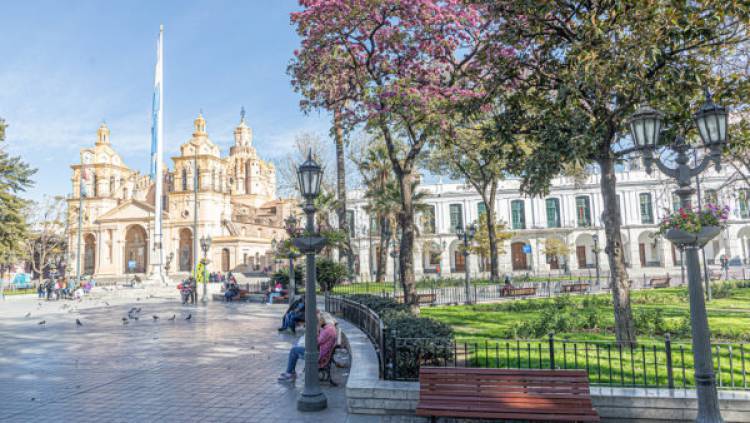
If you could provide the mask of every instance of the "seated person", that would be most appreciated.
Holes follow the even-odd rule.
[[[283,286],[282,285],[278,280],[275,285],[272,289],[269,287],[269,291],[267,294],[267,302],[269,305],[273,304],[273,299],[282,295]]]
[[[329,362],[337,340],[337,332],[335,326],[335,322],[328,313],[319,314],[318,336],[317,340],[319,348],[318,368],[325,367]],[[293,346],[290,350],[286,372],[281,374],[278,379],[280,381],[294,381],[296,378],[296,372],[295,370],[297,361],[304,356],[305,348],[301,346]]]
[[[238,285],[235,281],[227,283],[227,287],[226,290],[224,294],[225,299],[227,302],[231,302],[233,297],[234,297],[239,294],[240,290]]]
[[[512,287],[510,276],[506,274],[504,280],[504,285],[502,289],[502,295],[510,295]]]
[[[285,314],[282,320],[282,326],[278,330],[279,332],[289,329],[295,334],[297,322],[305,321],[304,313],[305,311],[304,297],[300,297],[291,304]]]

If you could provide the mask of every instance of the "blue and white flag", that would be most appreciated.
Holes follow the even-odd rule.
[[[162,122],[163,67],[162,60],[162,42],[163,26],[157,43],[157,59],[155,71],[154,89],[152,99],[151,155],[150,177],[155,181],[158,170],[157,165],[161,159],[160,154],[162,143],[162,132],[161,128]]]

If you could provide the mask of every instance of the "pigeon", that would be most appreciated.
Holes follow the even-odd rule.
[[[83,326],[82,322],[78,319],[76,319],[76,325],[79,326]]]
[[[127,321],[128,319],[124,317],[122,319],[123,323],[127,323]]]
[[[105,301],[104,303],[106,306],[110,306],[110,304],[109,303]]]
[[[27,318],[31,316],[31,313],[30,312],[26,312],[28,313],[24,316]]]
[[[174,313],[173,316],[168,319],[169,320],[171,321],[175,320],[176,316]]]
[[[136,316],[133,316],[133,319],[137,321],[138,320],[140,319]]]
[[[39,301],[38,306],[41,307],[42,305],[41,301],[40,303]]]
[[[158,320],[160,318],[156,315],[154,315],[152,316],[154,321]]]
[[[137,312],[135,313],[140,313],[141,312],[141,308],[140,307],[135,310]]]
[[[142,299],[139,297],[135,300],[139,301]]]
[[[188,314],[188,316],[184,319],[186,320],[190,320],[192,316],[192,314]]]
[[[45,322],[47,321],[43,320],[39,322],[38,321],[38,325],[44,325],[47,323]]]

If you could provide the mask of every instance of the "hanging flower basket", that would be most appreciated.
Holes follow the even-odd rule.
[[[698,233],[679,229],[668,229],[665,234],[665,238],[677,246],[680,247],[691,245],[695,245],[699,247],[702,247],[721,232],[722,228],[719,226],[704,226]]]
[[[660,222],[659,229],[659,234],[664,235],[664,237],[678,247],[689,245],[696,245],[701,247],[720,233],[725,226],[729,213],[729,208],[725,206],[722,208],[713,204],[708,204],[702,209],[690,209],[680,208],[678,211],[667,216]]]

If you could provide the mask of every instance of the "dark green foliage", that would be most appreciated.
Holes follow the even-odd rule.
[[[5,262],[12,256],[20,252],[22,240],[26,237],[27,225],[22,211],[25,201],[18,196],[33,184],[31,177],[36,171],[18,157],[9,155],[0,144],[0,261]],[[0,119],[0,143],[5,140],[5,131],[6,125],[4,120]]]
[[[282,268],[273,273],[271,278],[274,283],[278,281],[281,283],[284,289],[287,289],[289,285],[289,273],[288,268]],[[295,273],[294,277],[297,289],[303,287],[304,281],[304,269],[302,265],[295,265]]]
[[[348,277],[348,270],[346,266],[328,258],[320,257],[316,259],[316,275],[318,284],[321,290],[325,292],[330,291],[333,287],[341,282]]]

